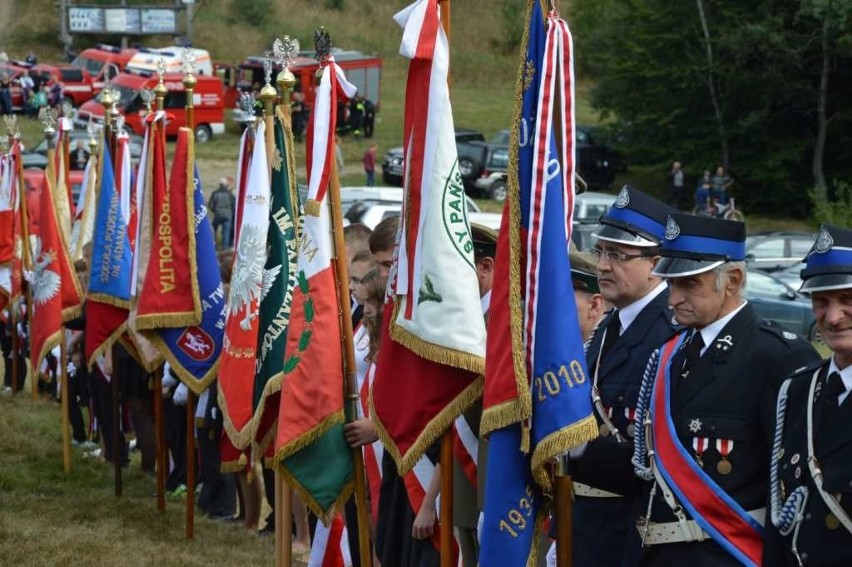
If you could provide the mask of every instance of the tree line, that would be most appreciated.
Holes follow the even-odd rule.
[[[694,0],[674,3],[666,0],[574,0],[570,15],[579,72],[593,80],[592,101],[632,164],[659,164],[677,159],[691,166],[693,176],[718,164],[731,171],[737,180],[736,197],[755,212],[807,215],[813,206],[849,196],[847,180],[852,179],[852,146],[849,142],[852,111],[852,39],[850,24],[852,0]]]

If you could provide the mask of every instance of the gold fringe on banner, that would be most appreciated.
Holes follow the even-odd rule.
[[[369,398],[370,410],[377,433],[385,448],[395,461],[400,475],[404,475],[414,467],[420,458],[443,434],[453,423],[455,419],[482,397],[483,383],[483,376],[478,376],[475,380],[433,418],[428,422],[415,441],[404,455],[400,453],[399,448],[378,418],[373,402],[372,389]]]
[[[462,369],[476,374],[483,375],[485,371],[485,359],[467,352],[429,343],[396,323],[392,323],[390,329],[390,338],[421,357],[436,363]],[[396,321],[400,305],[399,301],[395,301],[392,321]]]

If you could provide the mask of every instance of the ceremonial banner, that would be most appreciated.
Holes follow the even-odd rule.
[[[33,369],[39,369],[45,357],[62,339],[62,331],[61,327],[64,322],[80,315],[82,304],[82,295],[76,274],[67,256],[67,244],[61,232],[59,220],[53,202],[55,171],[52,163],[53,155],[49,152],[49,161],[45,174],[45,183],[40,202],[41,219],[40,236],[36,238],[36,247],[31,284],[32,292],[31,364]]]
[[[134,252],[131,277],[131,307],[128,317],[128,330],[133,341],[138,361],[148,372],[152,372],[163,363],[164,358],[159,349],[137,328],[138,300],[145,281],[153,242],[153,222],[152,215],[154,186],[158,186],[158,192],[163,195],[167,191],[166,168],[165,112],[158,111],[147,116],[143,148],[138,166],[134,191],[127,205],[129,212],[128,232],[131,248]]]
[[[438,16],[437,0],[420,0],[394,16],[404,30],[400,54],[411,59],[407,85],[404,135],[405,153],[405,199],[397,245],[396,262],[389,279],[385,323],[389,332],[383,334],[372,401],[378,433],[402,474],[409,470],[455,419],[481,395],[481,375],[484,371],[485,331],[461,174],[458,169],[453,122],[448,90],[449,46]]]
[[[12,292],[11,278],[12,264],[15,254],[15,236],[14,232],[15,196],[12,186],[13,175],[13,160],[10,153],[0,154],[0,313],[5,309]]]
[[[64,142],[67,135],[66,131],[71,129],[70,121],[60,118],[59,127],[55,140],[56,145],[55,158],[55,172],[53,190],[54,206],[63,238],[66,242],[70,242],[72,218],[73,214],[70,187],[68,183],[68,168],[64,146]]]
[[[284,358],[293,289],[295,285],[297,257],[297,231],[300,224],[293,138],[290,116],[278,108],[274,122],[275,154],[272,159],[271,197],[267,238],[268,257],[264,268],[263,289],[268,290],[262,297],[259,310],[260,319],[257,369],[252,390],[255,426],[253,437],[258,446],[259,454],[263,454],[273,440],[279,411],[281,382],[284,369]]]
[[[200,320],[194,324],[162,327],[145,334],[157,347],[168,361],[174,374],[196,394],[203,392],[217,376],[225,323],[226,306],[212,228],[208,217],[199,174],[194,158],[194,143],[192,129],[181,128],[178,132],[169,190],[171,204],[189,195],[193,205],[188,220],[192,236],[189,240],[189,266],[197,266],[197,288],[195,292],[201,312]],[[171,224],[172,234],[185,233],[185,229],[177,225],[178,217],[174,213]],[[188,282],[190,276],[181,274],[179,282]],[[143,290],[143,295],[152,280],[148,279]],[[154,288],[155,292],[159,289],[155,279]],[[148,274],[152,273],[149,262]],[[181,286],[191,287],[188,283]]]
[[[308,145],[313,151],[308,157],[309,190],[299,248],[297,285],[294,291],[285,351],[284,376],[281,385],[279,415],[287,417],[278,421],[275,449],[275,465],[290,485],[298,491],[306,505],[327,525],[352,490],[352,453],[343,436],[343,359],[339,302],[350,300],[338,296],[332,260],[334,254],[328,197],[325,185],[332,176],[334,153],[327,150],[333,142],[338,96],[350,97],[355,91],[333,59],[324,65],[321,81],[317,91],[316,104],[308,130]]]
[[[270,183],[266,150],[264,142],[265,124],[260,122],[255,133],[256,140],[245,190],[242,196],[243,215],[241,221],[233,267],[219,378],[219,403],[223,413],[224,429],[236,449],[244,449],[252,443],[253,433],[251,426],[254,410],[252,395],[245,392],[252,392],[256,370],[257,348],[260,334],[259,309],[262,298],[270,290],[263,288],[267,251],[266,240],[269,228],[270,194]]]
[[[71,260],[75,262],[84,258],[84,247],[91,242],[94,228],[98,175],[98,154],[93,152],[88,161],[85,168],[80,192],[76,206],[72,227],[71,242]]]
[[[344,523],[342,515],[338,514],[333,519],[329,527],[321,521],[317,521],[308,562],[308,567],[352,567],[352,562],[348,539],[347,529]]]
[[[29,246],[25,246],[29,241],[27,211],[22,175],[21,147],[20,142],[16,139],[12,144],[9,154],[10,158],[9,169],[9,181],[13,205],[13,256],[9,270],[11,302],[18,298],[22,291],[22,274],[24,269],[30,270],[31,258],[29,252]]]
[[[14,220],[13,216],[15,204],[12,183],[14,177],[12,156],[8,154],[0,154],[0,264],[11,262],[14,255]],[[6,288],[7,293],[10,288]]]
[[[92,262],[90,267],[85,336],[85,351],[89,367],[93,365],[97,356],[105,353],[124,331],[130,302],[132,253],[126,225],[121,209],[119,192],[116,188],[111,158],[105,146],[102,154],[99,192],[92,247]]]
[[[524,39],[524,55],[516,89],[522,104],[516,112],[510,141],[509,190],[499,237],[489,322],[488,350],[483,403],[482,434],[490,433],[481,557],[482,566],[533,564],[537,528],[544,510],[542,491],[549,493],[551,485],[545,466],[551,459],[573,447],[596,437],[598,433],[591,406],[590,389],[572,287],[568,249],[573,211],[574,165],[573,76],[571,36],[566,24],[553,10],[546,16],[547,32],[538,0],[529,11],[528,29]]]
[[[137,294],[135,327],[136,331],[197,325],[201,320],[201,304],[199,296],[196,249],[193,175],[194,157],[190,154],[193,145],[183,140],[183,134],[180,130],[168,186],[160,176],[154,175],[151,186],[152,190],[150,222],[150,246],[144,282]],[[126,209],[128,221],[130,216],[130,198],[128,194]]]

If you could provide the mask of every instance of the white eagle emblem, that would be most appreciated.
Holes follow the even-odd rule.
[[[630,202],[630,196],[626,185],[620,191],[614,204],[615,208],[625,208]]]
[[[241,232],[231,286],[230,315],[237,315],[241,310],[245,310],[245,315],[240,324],[241,328],[246,331],[250,329],[252,320],[251,305],[255,300],[260,301],[263,295],[264,267],[266,260],[266,253],[265,236],[258,226],[246,225]]]
[[[680,227],[672,216],[669,216],[667,221],[665,233],[665,238],[668,240],[675,240],[680,234]]]
[[[825,253],[830,250],[834,243],[833,239],[825,226],[822,226],[819,233],[816,241],[814,245],[814,251],[817,253]]]
[[[33,284],[33,299],[37,305],[42,305],[47,303],[59,292],[61,280],[60,275],[56,272],[48,268],[56,257],[56,252],[52,250],[42,251],[42,243],[40,238],[36,237],[36,256],[38,259],[34,265],[32,282]]]

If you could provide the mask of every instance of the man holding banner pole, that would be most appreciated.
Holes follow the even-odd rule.
[[[769,484],[767,474],[772,442],[775,394],[782,380],[794,370],[818,358],[811,344],[777,325],[760,319],[743,296],[747,279],[744,223],[673,213],[668,218],[661,246],[661,257],[652,274],[667,280],[670,288],[669,302],[677,322],[687,328],[663,344],[652,356],[645,371],[636,408],[633,464],[639,477],[647,482],[647,513],[637,521],[637,529],[643,543],[642,565],[742,565],[757,566],[763,564],[763,535]]]

